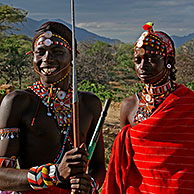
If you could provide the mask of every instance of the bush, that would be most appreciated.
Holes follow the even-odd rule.
[[[6,90],[4,89],[0,89],[0,95],[4,95],[3,96],[6,94]]]
[[[190,82],[188,82],[187,85],[187,87],[194,91],[194,81]]]
[[[112,94],[111,91],[106,89],[104,85],[100,84],[93,83],[87,80],[85,80],[81,81],[78,85],[78,90],[83,91],[85,91],[93,93],[97,95],[101,100],[102,101],[104,102],[107,98],[112,98]]]

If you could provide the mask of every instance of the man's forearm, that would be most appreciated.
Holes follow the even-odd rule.
[[[19,169],[5,168],[0,168],[0,190],[18,191],[23,191],[30,190],[31,188],[28,182],[27,177],[28,170]]]
[[[105,176],[106,170],[103,165],[101,166],[89,171],[89,173],[98,183],[101,188],[102,183],[103,184]]]

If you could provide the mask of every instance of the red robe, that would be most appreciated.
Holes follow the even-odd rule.
[[[151,117],[135,126],[131,128],[130,125],[124,127],[118,135],[114,143],[107,173],[101,194],[138,194],[142,193],[157,194],[173,194],[177,193],[182,194],[189,194],[194,193],[194,92],[182,85],[180,85],[173,93],[168,96],[158,108],[154,112]]]

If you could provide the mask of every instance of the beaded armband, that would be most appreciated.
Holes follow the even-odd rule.
[[[17,160],[15,159],[4,157],[0,157],[0,168],[3,168],[1,167],[6,168],[16,168],[17,164]]]
[[[32,189],[37,190],[39,190],[44,189],[49,187],[54,186],[61,182],[59,179],[59,175],[56,164],[49,163],[41,166],[32,167],[28,172],[28,181]]]
[[[19,130],[20,132],[19,128],[2,128],[4,129],[0,129],[0,140],[2,140],[6,138],[7,139],[12,139],[16,137],[17,139],[19,136]]]
[[[99,184],[95,179],[91,177],[91,188],[92,186],[91,194],[95,194],[96,192],[99,188]]]

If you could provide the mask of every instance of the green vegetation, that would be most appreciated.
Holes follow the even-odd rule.
[[[190,82],[188,82],[187,85],[187,87],[194,91],[194,81]]]
[[[92,83],[91,82],[87,80],[84,80],[79,83],[78,84],[78,90],[81,91],[87,91],[93,93],[95,93],[101,100],[102,101],[104,102],[107,98],[112,98],[113,95],[112,95],[111,91],[105,89],[105,86],[101,84],[97,83],[98,84]]]
[[[4,37],[0,43],[0,73],[1,79],[4,83],[9,84],[9,83],[14,84],[16,84],[17,87],[21,88],[22,86],[22,78],[27,78],[28,75],[29,77],[29,71],[31,64],[31,62],[27,56],[26,58],[26,52],[30,50],[31,45],[30,40],[24,40],[25,36],[19,36],[14,35],[10,36],[4,36]],[[15,82],[18,82],[17,85]]]
[[[6,90],[4,89],[0,89],[0,95],[5,95],[6,94]]]

